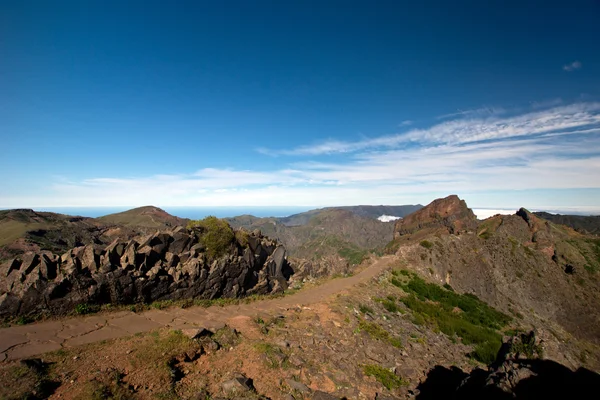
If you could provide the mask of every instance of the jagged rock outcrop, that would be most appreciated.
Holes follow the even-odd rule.
[[[0,318],[41,313],[62,314],[72,312],[77,304],[122,304],[173,299],[231,297],[278,292],[286,289],[289,276],[293,273],[287,261],[285,248],[275,241],[263,236],[259,232],[247,233],[235,237],[222,256],[209,258],[200,232],[178,228],[124,241],[116,240],[103,249],[90,245],[77,247],[59,256],[47,251],[26,253],[0,265]]]
[[[591,399],[597,397],[595,392],[600,382],[600,375],[582,367],[574,371],[557,362],[540,358],[539,350],[542,344],[537,341],[534,332],[529,332],[512,338],[504,344],[498,355],[498,359],[486,370],[475,368],[469,374],[455,367],[449,369],[438,365],[429,372],[426,380],[419,385],[418,400],[426,400],[443,398],[468,400],[483,399],[503,400],[516,399]]]
[[[423,208],[403,218],[395,223],[394,234],[395,239],[405,235],[409,235],[416,232],[425,230],[446,232],[452,234],[458,234],[463,232],[476,230],[477,226],[477,219],[472,210],[467,207],[466,202],[455,195],[451,195],[445,198],[435,200],[431,203]]]

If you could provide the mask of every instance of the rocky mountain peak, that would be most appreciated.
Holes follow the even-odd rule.
[[[466,201],[462,200],[456,195],[451,195],[444,198],[434,200],[432,203],[396,222],[394,233],[395,238],[405,235],[410,234],[423,229],[446,231],[444,232],[455,234],[476,229],[477,225],[477,218],[471,209],[467,207]]]

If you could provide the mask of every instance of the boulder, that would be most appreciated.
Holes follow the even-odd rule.
[[[240,394],[246,392],[254,391],[252,379],[248,378],[242,374],[237,374],[234,378],[226,381],[221,384],[224,393],[229,395],[234,394]]]

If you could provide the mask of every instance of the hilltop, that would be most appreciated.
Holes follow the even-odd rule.
[[[89,244],[108,244],[117,237],[130,235],[134,233],[132,230],[126,229],[109,230],[105,225],[92,218],[66,215],[48,212],[37,212],[30,209],[0,210],[0,260],[28,251],[49,250],[47,251],[61,252],[73,247]]]
[[[189,220],[188,219],[176,217],[157,207],[153,206],[144,206],[118,213],[111,214],[97,218],[97,221],[106,225],[116,225],[128,227],[159,229],[178,226],[185,226]]]

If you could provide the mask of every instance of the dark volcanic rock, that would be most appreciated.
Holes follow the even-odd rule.
[[[450,399],[493,399],[497,400],[520,399],[591,399],[597,397],[597,389],[600,385],[600,375],[584,368],[574,371],[556,362],[535,357],[526,358],[511,349],[511,344],[514,350],[515,343],[505,343],[508,353],[504,354],[499,353],[497,362],[491,365],[487,371],[477,368],[468,374],[455,367],[449,369],[438,365],[429,372],[426,380],[419,385],[420,394],[415,398],[422,400],[445,398]],[[524,335],[530,340],[535,340],[534,335]],[[517,342],[522,344],[518,338]]]
[[[16,315],[29,315],[38,313],[65,314],[73,311],[78,304],[100,304],[111,303],[124,304],[162,300],[192,298],[238,297],[253,294],[268,294],[286,289],[288,279],[293,272],[287,261],[285,248],[269,238],[254,234],[247,234],[250,246],[234,241],[223,256],[210,259],[205,252],[197,233],[176,228],[127,241],[116,240],[102,250],[89,245],[74,248],[60,256],[44,251],[38,253],[30,252],[0,265],[0,317],[4,318]]]

